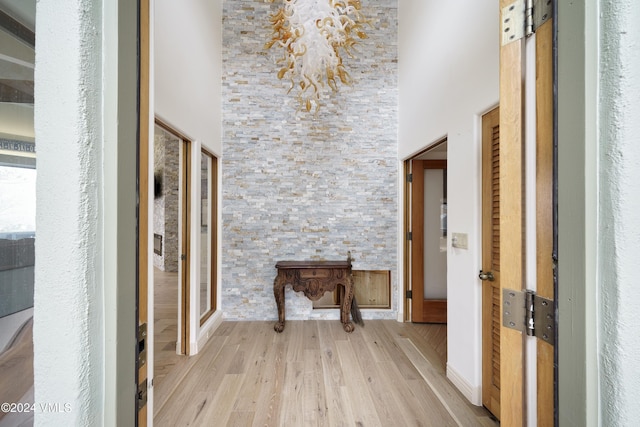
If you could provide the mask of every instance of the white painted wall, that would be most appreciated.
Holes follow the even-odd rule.
[[[480,404],[481,377],[481,284],[477,277],[481,260],[481,136],[480,121],[481,115],[496,106],[499,100],[498,69],[498,19],[499,9],[497,0],[474,2],[455,0],[444,2],[432,0],[420,1],[399,0],[399,159],[404,160],[446,135],[448,140],[448,232],[468,233],[469,250],[448,248],[448,375],[473,403]]]
[[[154,55],[155,101],[154,106],[156,115],[174,128],[193,140],[199,141],[217,156],[221,156],[221,122],[222,18],[222,0],[192,0],[181,2],[170,0],[154,0]]]
[[[193,308],[190,326],[189,346],[191,354],[196,354],[209,337],[209,331],[223,320],[220,309],[201,327],[196,309],[199,305],[199,293],[201,258],[197,255],[201,246],[200,219],[200,165],[201,148],[205,148],[220,159],[222,152],[221,134],[222,128],[221,80],[222,76],[222,1],[200,0],[191,0],[187,2],[177,2],[169,0],[153,0],[153,82],[154,90],[152,94],[155,116],[192,141],[191,152],[192,171],[191,218],[192,227],[191,246],[191,274],[191,288],[190,303]],[[220,280],[217,282],[218,307],[222,305]],[[220,217],[218,211],[218,236],[221,236]],[[222,172],[218,167],[218,183]],[[222,243],[218,241],[218,254]]]

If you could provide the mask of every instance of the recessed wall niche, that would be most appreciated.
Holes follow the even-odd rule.
[[[353,270],[354,294],[359,308],[366,309],[389,309],[391,300],[390,296],[390,271],[386,270],[373,271]],[[313,308],[317,309],[332,308],[339,309],[341,302],[341,293],[339,288],[333,292],[327,293],[322,297],[313,303]]]

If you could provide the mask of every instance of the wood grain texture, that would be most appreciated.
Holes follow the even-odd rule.
[[[500,47],[500,161],[500,248],[501,290],[507,288],[517,290],[524,289],[524,256],[525,250],[523,197],[524,193],[523,106],[523,41],[519,40]],[[501,413],[500,418],[502,424],[512,427],[524,426],[524,357],[522,333],[505,327],[501,327],[500,336]],[[512,0],[500,0],[500,9],[509,5]]]
[[[536,30],[536,113],[537,123],[536,132],[537,136],[536,149],[536,215],[537,279],[536,294],[554,300],[553,253],[553,110],[553,28],[551,19]],[[537,371],[537,415],[539,425],[554,425],[554,347],[542,340],[538,340]]]
[[[190,350],[191,330],[190,326],[191,310],[191,280],[190,276],[191,272],[191,217],[191,141],[182,138],[181,148],[182,152],[182,182],[180,190],[181,194],[181,212],[182,232],[181,245],[179,250],[181,253],[181,264],[179,270],[181,273],[181,295],[182,313],[180,321],[181,341],[181,354],[190,355]]]
[[[149,323],[148,308],[148,278],[149,247],[148,243],[149,233],[149,163],[150,99],[150,21],[149,0],[139,0],[139,22],[140,26],[139,53],[139,124],[138,147],[138,257],[138,285],[137,289],[138,295],[138,321],[140,325]],[[138,425],[147,426],[148,415],[146,403],[138,412]],[[140,386],[147,380],[147,363],[142,366],[138,366],[138,376],[137,381]],[[143,337],[138,337],[139,341]]]
[[[187,374],[175,385],[170,399],[158,409],[153,423],[158,426],[190,425],[195,426],[354,426],[422,425],[427,426],[496,426],[485,409],[472,406],[445,377],[446,325],[404,324],[388,320],[369,320],[365,328],[358,328],[349,334],[344,332],[340,324],[333,321],[289,321],[286,329],[281,333],[274,332],[272,322],[224,322],[198,355],[192,356]]]
[[[482,330],[483,378],[482,393],[483,405],[489,409],[495,416],[500,417],[500,272],[499,256],[500,234],[500,184],[499,180],[500,162],[499,152],[500,146],[499,119],[499,107],[489,112],[482,117],[482,157],[482,189],[482,270],[493,274],[495,280],[491,281],[486,280],[482,282]]]
[[[422,160],[412,160],[411,205],[411,231],[412,235],[411,244],[411,288],[412,292],[411,305],[411,320],[415,322],[421,321],[423,314],[424,276],[424,208],[424,168]]]

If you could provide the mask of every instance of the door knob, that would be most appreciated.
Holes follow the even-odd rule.
[[[494,277],[492,273],[493,272],[485,272],[482,270],[480,270],[479,275],[478,277],[482,280],[484,281],[485,280],[494,281]]]

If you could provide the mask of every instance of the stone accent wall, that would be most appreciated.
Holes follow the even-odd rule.
[[[268,320],[278,318],[272,288],[277,260],[346,259],[349,250],[355,259],[354,270],[391,270],[392,296],[397,295],[398,170],[397,147],[397,0],[363,1],[362,10],[373,24],[365,30],[369,37],[358,44],[355,58],[344,57],[344,63],[354,82],[351,87],[341,86],[339,93],[329,93],[317,115],[299,111],[295,95],[287,93],[289,83],[277,79],[279,50],[273,48],[267,51],[263,48],[271,33],[269,17],[279,5],[252,0],[230,0],[223,2],[223,134],[222,181],[222,309],[226,319]],[[287,288],[286,319],[338,318],[338,310],[312,310],[311,301]],[[364,311],[365,318],[396,318],[398,302],[394,297],[391,311]]]
[[[173,272],[178,271],[178,262],[179,236],[178,232],[179,198],[179,159],[180,139],[156,125],[154,143],[154,176],[159,176],[161,180],[161,194],[154,199],[154,233],[163,236],[163,255],[154,254],[154,266],[164,271]]]

